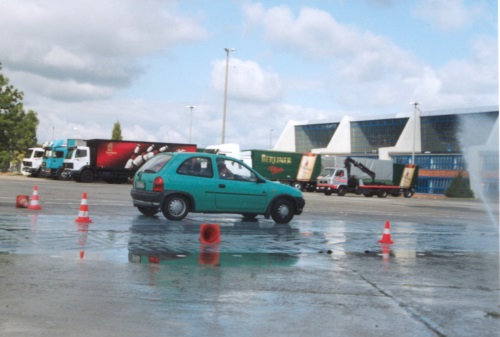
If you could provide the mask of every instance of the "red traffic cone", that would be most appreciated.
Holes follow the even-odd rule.
[[[33,194],[32,195],[32,199],[29,206],[28,205],[28,209],[35,210],[41,210],[42,208],[40,205],[38,191],[38,187],[36,186],[34,186]]]
[[[220,228],[218,224],[202,224],[200,228],[200,242],[203,244],[216,244],[220,243]]]
[[[87,196],[86,192],[83,192],[82,200],[81,203],[77,219],[75,219],[75,222],[91,223],[92,221],[89,217],[88,212],[89,208],[88,210]]]
[[[390,231],[390,225],[389,221],[386,221],[384,230],[382,238],[378,241],[379,243],[388,244],[392,244],[393,242],[391,238]]]
[[[28,208],[29,204],[29,196],[27,195],[18,195],[16,198],[16,207],[19,208]]]

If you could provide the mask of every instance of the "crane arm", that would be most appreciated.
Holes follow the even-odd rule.
[[[350,157],[347,157],[344,162],[344,164],[348,174],[348,176],[350,176],[351,164],[357,167],[364,172],[370,176],[373,183],[375,180],[375,172],[374,172],[369,169],[364,165],[356,161]]]

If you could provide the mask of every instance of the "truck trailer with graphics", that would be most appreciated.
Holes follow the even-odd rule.
[[[69,147],[68,153],[64,161],[64,174],[77,182],[90,183],[97,179],[101,179],[109,183],[124,183],[133,178],[134,174],[140,166],[160,152],[175,152],[179,151],[196,152],[196,145],[192,144],[167,143],[161,142],[96,139],[90,139],[79,145]]]
[[[313,153],[303,153],[282,151],[264,150],[246,150],[241,152],[241,159],[250,166],[269,180],[276,181],[296,187],[298,189],[308,191],[314,191],[316,187],[316,178],[319,174],[321,170],[321,157]]]

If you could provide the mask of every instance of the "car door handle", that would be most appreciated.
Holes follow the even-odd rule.
[[[218,187],[220,188],[224,188],[227,186],[224,184],[219,184]]]

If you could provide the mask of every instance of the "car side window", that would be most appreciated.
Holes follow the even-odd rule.
[[[258,177],[250,170],[245,166],[235,161],[230,159],[226,159],[218,158],[217,161],[218,174],[220,179],[225,179],[241,181],[245,181],[256,182]]]
[[[207,177],[213,177],[213,171],[210,159],[205,157],[191,157],[183,162],[179,167],[177,171],[178,174],[194,176]]]

